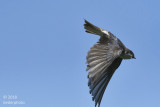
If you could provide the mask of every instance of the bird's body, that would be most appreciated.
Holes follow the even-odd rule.
[[[98,107],[100,107],[100,104],[105,90],[112,76],[115,71],[119,66],[120,65],[122,60],[124,59],[128,59],[135,58],[133,52],[127,48],[125,46],[118,38],[111,33],[92,24],[86,20],[85,21],[84,27],[86,30],[86,32],[94,34],[101,36],[100,37],[99,41],[89,50],[87,57],[87,71],[89,70],[88,78],[89,78],[88,86],[90,87],[90,92],[92,95],[95,102],[95,107],[98,103]]]

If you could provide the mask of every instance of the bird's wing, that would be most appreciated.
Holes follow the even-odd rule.
[[[88,53],[87,58],[87,71],[89,70],[88,78],[89,78],[88,86],[90,87],[90,93],[92,94],[93,98],[94,101],[95,99],[95,106],[96,106],[98,102],[99,107],[100,106],[101,100],[103,96],[103,94],[114,72],[119,66],[122,60],[120,57],[119,57],[123,50],[122,50],[116,42],[115,40],[111,39],[109,39],[101,37],[99,42],[98,42],[92,47]]]
[[[104,36],[108,38],[111,36],[115,36],[110,32],[108,31],[98,27],[92,24],[86,20],[85,21],[84,28],[85,28],[87,33],[90,33],[101,36],[101,37]]]

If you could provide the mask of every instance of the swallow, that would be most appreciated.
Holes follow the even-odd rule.
[[[92,100],[95,101],[95,107],[97,107],[97,103],[98,105],[98,107],[100,107],[101,101],[106,88],[111,78],[115,71],[120,65],[123,59],[135,59],[134,53],[129,49],[115,36],[110,32],[101,28],[97,27],[86,20],[85,21],[84,27],[86,32],[89,33],[97,35],[101,36],[100,37],[99,41],[91,47],[86,58],[87,62],[87,66],[86,71],[89,71],[88,76],[88,85],[90,89],[90,93],[92,96]]]

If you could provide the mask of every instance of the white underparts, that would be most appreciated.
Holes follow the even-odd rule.
[[[108,35],[109,35],[109,32],[105,30],[102,30],[102,32]]]

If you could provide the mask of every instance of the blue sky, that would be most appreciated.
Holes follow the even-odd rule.
[[[85,59],[88,51],[93,44],[97,42],[98,36],[85,33],[83,28],[84,18],[96,25],[110,31],[114,34],[130,49],[134,52],[137,59],[135,60],[124,60],[121,65],[115,73],[106,90],[100,107],[159,107],[160,93],[160,74],[159,70],[160,64],[160,46],[159,41],[160,37],[159,33],[160,23],[160,5],[160,0],[82,0],[5,0],[1,0],[0,3],[0,87],[0,107],[10,107],[14,106],[19,107],[94,107],[94,103],[89,92],[87,76]],[[9,100],[3,98],[4,95],[10,96],[15,94],[18,98],[12,101],[25,101],[26,104],[20,105],[6,105],[2,103]]]

